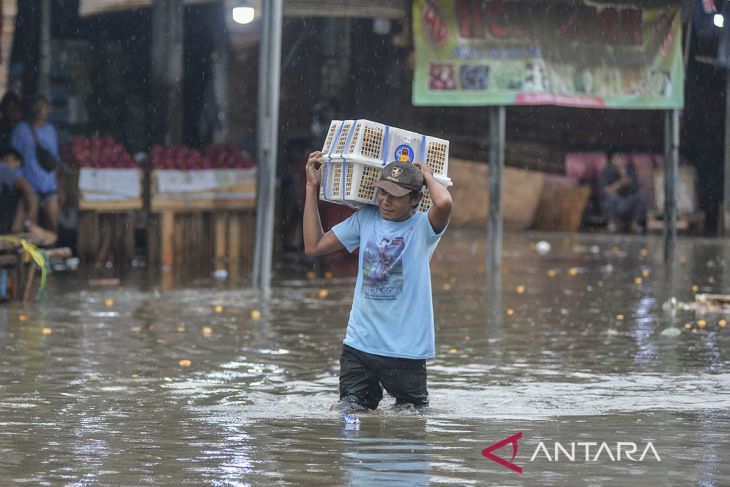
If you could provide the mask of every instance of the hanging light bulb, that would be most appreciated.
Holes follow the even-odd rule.
[[[254,19],[255,15],[255,9],[250,5],[246,2],[241,2],[240,4],[232,9],[232,15],[234,22],[238,23],[243,25],[251,23]]]

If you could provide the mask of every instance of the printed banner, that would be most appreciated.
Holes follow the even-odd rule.
[[[643,8],[635,3],[612,3],[584,0],[582,4],[563,4],[556,2],[529,2],[517,0],[413,0],[413,30],[417,61],[413,89],[413,104],[418,105],[462,106],[507,105],[554,105],[599,108],[682,109],[684,82],[681,42],[681,9],[679,5]]]

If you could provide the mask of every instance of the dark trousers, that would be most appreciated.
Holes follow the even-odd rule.
[[[370,409],[376,409],[383,396],[383,389],[396,398],[396,405],[411,404],[418,408],[428,407],[427,374],[425,360],[419,360],[388,357],[366,353],[343,344],[343,349],[340,359],[340,371],[339,388],[341,401],[349,402]]]
[[[15,218],[17,207],[20,197],[20,192],[17,190],[13,190],[3,191],[0,187],[0,234],[11,233],[11,228]]]
[[[621,196],[614,193],[604,193],[604,201],[603,199],[604,208],[609,218],[627,223],[632,223],[643,224],[646,219],[646,198],[643,192],[639,192],[625,196]]]

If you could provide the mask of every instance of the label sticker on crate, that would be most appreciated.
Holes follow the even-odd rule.
[[[413,162],[414,158],[414,153],[413,148],[406,144],[404,144],[397,147],[395,153],[395,160],[401,162],[409,162],[407,163]]]

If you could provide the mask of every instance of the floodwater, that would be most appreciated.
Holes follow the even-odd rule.
[[[404,485],[687,485],[730,486],[730,328],[722,326],[730,316],[661,309],[668,297],[691,301],[695,292],[730,293],[730,248],[720,240],[680,239],[673,279],[663,270],[660,238],[520,234],[506,237],[502,295],[485,294],[484,237],[481,232],[449,230],[435,256],[432,267],[437,328],[437,357],[429,362],[430,410],[424,414],[392,410],[393,399],[385,399],[378,411],[360,415],[359,429],[350,427],[330,408],[337,400],[338,358],[355,280],[317,267],[317,276],[307,277],[312,265],[282,265],[270,298],[248,289],[222,288],[208,281],[169,291],[147,287],[130,274],[118,288],[91,289],[80,276],[52,275],[47,301],[28,310],[16,305],[0,305],[0,484],[42,485]],[[514,460],[510,443],[493,453],[522,469],[521,474],[483,456],[482,449],[522,432]],[[545,255],[537,254],[534,243],[546,239],[553,248]],[[632,460],[625,456],[632,442],[636,450]],[[555,458],[556,441],[564,450]],[[625,443],[618,459],[617,442]]]

